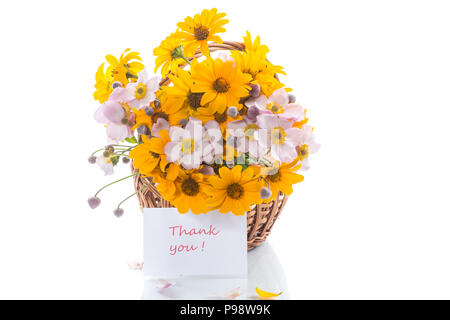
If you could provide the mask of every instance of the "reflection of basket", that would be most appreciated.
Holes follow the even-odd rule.
[[[266,204],[254,205],[247,214],[247,243],[248,251],[263,243],[269,234],[272,227],[282,210],[288,198],[287,196],[280,192],[275,200]],[[168,201],[164,200],[154,185],[151,185],[137,194],[141,208],[168,208],[173,207]],[[244,45],[238,42],[228,42],[226,41],[222,44],[213,43],[209,44],[210,52],[221,50],[238,50],[243,51]],[[149,184],[152,178],[142,176],[138,174],[134,178],[135,189],[138,190]],[[168,85],[170,82],[166,76],[160,83],[160,85]],[[198,50],[194,57],[197,58],[202,55]],[[133,173],[138,172],[133,167]]]

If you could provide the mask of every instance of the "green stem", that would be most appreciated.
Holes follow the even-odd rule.
[[[130,151],[134,148],[132,147],[129,148],[125,150],[121,151],[122,154],[126,152]]]
[[[189,61],[184,55],[180,57],[185,61],[190,65],[191,65],[190,59]]]
[[[117,151],[123,151],[121,150],[128,151],[129,151],[135,147],[136,146],[132,146],[122,145],[113,144],[110,146],[114,146],[116,150],[117,149],[121,149]],[[101,151],[105,151],[105,148],[101,148],[93,152],[91,155],[92,156]]]
[[[98,190],[94,196],[94,197],[98,197],[96,196],[103,190],[109,186],[110,186],[121,181],[125,180],[129,178],[137,175],[139,173],[135,173],[131,175],[120,179],[110,183],[104,186]]]
[[[112,146],[117,147],[130,148],[135,146],[126,145],[112,144],[111,145]]]
[[[117,209],[119,209],[122,204],[129,199],[138,193],[139,193],[147,188],[151,185],[153,184],[151,183],[148,184],[138,190],[134,193],[130,195],[123,200],[118,204]]]
[[[101,149],[99,149],[93,152],[91,155],[92,156],[101,151],[105,149],[103,148]]]
[[[126,75],[127,78],[131,78],[138,79],[138,76],[133,74],[129,72],[127,72]]]

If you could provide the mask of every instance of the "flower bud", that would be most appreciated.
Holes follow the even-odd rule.
[[[106,150],[103,152],[103,157],[105,158],[109,158],[111,155],[111,153]]]
[[[124,211],[122,208],[116,208],[113,212],[116,217],[119,218],[123,215]]]
[[[105,147],[105,150],[109,152],[110,153],[114,153],[115,150],[113,146],[111,145],[109,145]]]
[[[94,156],[91,156],[88,158],[88,162],[91,164],[95,164],[96,163],[96,159],[98,159]]]
[[[144,125],[142,125],[138,127],[137,130],[138,134],[145,135],[147,135],[149,131],[148,127]]]
[[[95,209],[96,208],[100,205],[101,201],[100,198],[96,197],[91,197],[89,198],[88,199],[88,205],[89,205],[91,209]]]
[[[232,106],[228,108],[228,115],[233,118],[235,118],[238,114],[239,113],[237,107],[233,106]]]
[[[122,86],[121,82],[117,81],[116,81],[112,84],[112,88],[115,89],[119,87],[123,87]]]
[[[128,118],[125,117],[121,119],[121,124],[126,125],[128,124]]]
[[[145,110],[146,115],[151,116],[153,115],[154,111],[155,110],[151,107],[146,107]]]
[[[180,126],[185,127],[187,125],[188,121],[188,119],[182,119],[179,121],[179,125],[182,125]]]
[[[248,109],[247,114],[247,116],[250,121],[256,121],[256,119],[259,114],[259,110],[256,106],[252,106]]]
[[[260,195],[262,199],[269,199],[272,195],[272,191],[268,188],[267,187],[263,187],[260,191]]]
[[[260,93],[261,89],[259,84],[250,84],[251,90],[250,89],[250,94],[252,97],[256,97],[260,96]]]
[[[154,102],[155,109],[156,108],[160,108],[161,104],[159,99],[155,99]]]
[[[128,164],[130,161],[131,160],[127,157],[122,157],[122,161],[124,164]]]
[[[205,165],[199,170],[199,174],[200,173],[204,175],[215,175],[215,171],[214,170],[211,166],[207,165]]]
[[[289,103],[294,103],[296,102],[296,98],[295,95],[291,94],[288,95],[289,101]]]

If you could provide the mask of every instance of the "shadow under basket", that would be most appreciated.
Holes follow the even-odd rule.
[[[247,249],[251,250],[264,242],[268,236],[276,220],[280,214],[288,198],[289,197],[280,192],[276,199],[270,203],[257,205],[252,206],[250,211],[247,212]],[[160,195],[155,186],[153,184],[137,194],[141,208],[169,208],[174,207]],[[243,51],[245,47],[243,43],[232,41],[225,41],[221,44],[213,43],[209,43],[210,52],[225,50],[234,50]],[[134,184],[136,191],[147,185],[152,181],[151,178],[136,175],[134,178]],[[170,81],[167,76],[160,82],[160,86],[169,85]],[[203,56],[198,49],[196,53],[192,58],[188,58],[189,60]],[[133,173],[137,172],[133,166],[132,168]],[[278,79],[277,75],[274,77]]]
[[[276,220],[280,214],[288,198],[287,196],[280,192],[277,197],[277,198],[269,203],[256,205],[252,206],[250,211],[247,212],[247,248],[250,250],[256,247],[264,242],[268,236]],[[153,184],[137,194],[141,209],[146,208],[170,208],[175,207],[166,201],[157,190]],[[139,190],[153,181],[151,178],[142,176],[139,174],[134,177],[134,185],[136,190]],[[136,173],[137,172],[133,167],[132,171]]]

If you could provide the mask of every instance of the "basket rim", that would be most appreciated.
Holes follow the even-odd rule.
[[[210,52],[221,51],[219,50],[238,51],[245,51],[245,44],[241,42],[235,41],[223,41],[222,43],[212,42],[208,43],[208,46],[210,50]],[[190,62],[195,59],[204,56],[201,52],[199,48],[198,48],[195,53],[192,57],[186,57]],[[166,86],[170,84],[171,82],[167,75],[160,81],[159,85],[162,86]],[[185,64],[181,64],[177,67],[181,67],[183,70],[186,66]],[[278,76],[279,75],[275,74],[275,79],[279,80]]]

